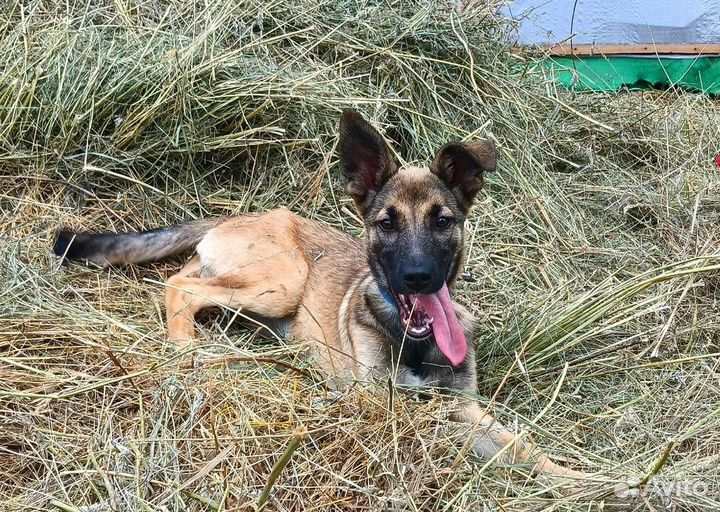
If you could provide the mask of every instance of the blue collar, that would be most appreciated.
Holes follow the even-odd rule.
[[[390,292],[385,289],[378,286],[378,288],[383,298],[391,305],[396,306],[396,303],[394,298],[393,297],[390,293]]]

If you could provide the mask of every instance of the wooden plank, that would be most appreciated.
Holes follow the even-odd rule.
[[[535,48],[541,49],[554,56],[594,56],[628,54],[655,55],[720,55],[720,44],[601,44],[576,44],[561,43],[553,45],[539,45]],[[533,47],[523,47],[524,51],[532,50]]]

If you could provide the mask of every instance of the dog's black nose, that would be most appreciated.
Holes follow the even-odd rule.
[[[432,278],[430,273],[421,268],[414,268],[410,269],[407,269],[403,276],[404,283],[411,292],[421,292],[427,288]]]

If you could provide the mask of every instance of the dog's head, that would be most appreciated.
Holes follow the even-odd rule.
[[[370,264],[378,282],[396,294],[430,294],[439,291],[445,283],[453,283],[462,262],[464,237],[463,224],[474,197],[482,189],[484,172],[494,170],[496,162],[495,146],[489,141],[448,144],[440,149],[429,168],[409,167],[400,168],[381,135],[356,112],[349,110],[343,113],[340,125],[340,163],[347,182],[347,189],[364,221],[366,229]]]
[[[454,282],[464,257],[464,222],[473,200],[482,187],[484,172],[496,169],[496,150],[491,141],[447,144],[440,149],[429,168],[399,167],[391,151],[380,134],[355,111],[344,111],[340,125],[340,163],[347,182],[347,189],[365,223],[369,264],[383,295],[394,299],[409,334],[415,337],[427,337],[435,314],[450,308],[446,284]]]

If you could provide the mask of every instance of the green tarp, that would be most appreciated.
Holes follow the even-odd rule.
[[[545,66],[553,70],[558,82],[568,88],[579,90],[589,90],[610,91],[619,89],[623,86],[633,88],[679,86],[692,90],[715,94],[720,93],[720,57],[700,57],[674,58],[654,57],[600,56],[598,57],[555,57],[544,62]]]

